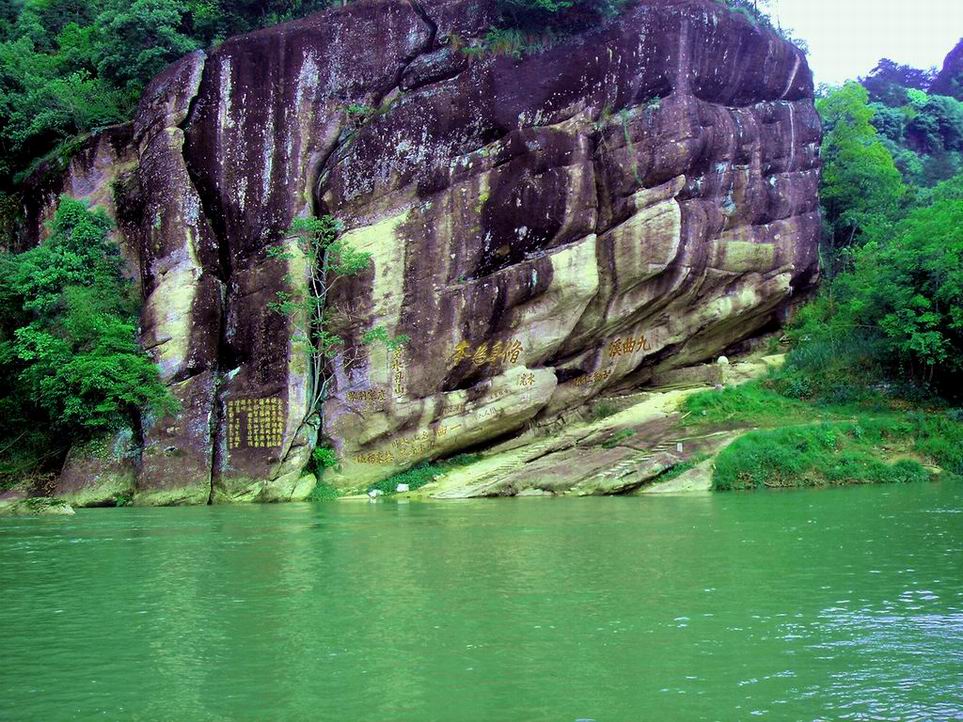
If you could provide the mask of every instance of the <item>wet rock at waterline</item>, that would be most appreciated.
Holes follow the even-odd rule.
[[[207,55],[197,52],[171,66],[148,86],[134,122],[88,163],[72,166],[59,186],[99,200],[110,184],[109,207],[144,296],[143,339],[182,408],[174,418],[144,418],[136,458],[126,457],[136,504],[304,498],[316,482],[302,473],[319,436],[335,447],[343,464],[325,480],[342,488],[361,488],[414,464],[500,440],[618,388],[636,387],[675,369],[714,359],[728,346],[780,324],[793,299],[812,287],[816,274],[819,121],[812,104],[812,77],[801,51],[711,1],[641,2],[613,21],[523,58],[466,51],[490,25],[489,5],[448,0],[362,2],[229,40]],[[332,361],[334,381],[321,426],[301,423],[312,390],[309,357],[294,340],[293,323],[270,308],[279,291],[297,293],[310,273],[302,254],[270,255],[295,217],[326,213],[344,221],[344,240],[373,257],[369,270],[342,283],[328,302],[341,319],[347,350]],[[411,340],[396,350],[360,343],[365,331],[377,327]]]

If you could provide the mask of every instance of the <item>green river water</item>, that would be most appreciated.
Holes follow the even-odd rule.
[[[108,719],[157,720],[598,720],[860,720],[963,719],[963,484],[938,484],[653,498],[527,499],[442,503],[364,502],[192,508],[80,510],[74,517],[0,519],[0,718],[15,720]]]

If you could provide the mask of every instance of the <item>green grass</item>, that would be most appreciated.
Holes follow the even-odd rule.
[[[632,437],[637,433],[632,429],[622,429],[614,434],[608,439],[601,444],[602,448],[609,449],[615,448],[622,441]]]
[[[619,412],[618,406],[608,401],[603,400],[594,405],[591,412],[592,418],[595,422],[611,416]]]
[[[792,421],[812,420],[814,412],[812,405],[795,399],[788,398],[764,386],[765,379],[723,389],[707,391],[688,397],[681,408],[686,415],[684,423],[688,425],[715,425],[733,423],[752,425],[775,425]]]
[[[963,425],[947,415],[912,413],[878,418],[862,417],[855,421],[826,422],[753,431],[738,439],[720,453],[716,460],[713,484],[719,490],[838,485],[860,483],[903,483],[928,480],[934,477],[919,460],[934,464],[953,475],[963,474]]]
[[[704,461],[709,458],[709,454],[698,454],[687,460],[674,465],[658,476],[657,481],[661,483],[669,481],[678,477],[694,468]]]
[[[434,477],[447,472],[455,468],[473,463],[481,457],[476,454],[462,454],[451,458],[431,463],[424,462],[416,466],[375,483],[368,487],[368,491],[379,490],[386,495],[393,494],[399,484],[408,484],[411,491],[418,489],[433,481]]]
[[[863,483],[900,483],[933,478],[923,464],[935,465],[951,475],[963,475],[963,416],[958,409],[947,409],[940,400],[907,385],[879,381],[883,377],[870,352],[857,338],[845,349],[812,342],[790,353],[785,368],[774,370],[762,379],[719,391],[707,391],[687,398],[683,405],[685,425],[712,427],[761,427],[736,440],[717,456],[713,481],[715,489],[747,489]]]

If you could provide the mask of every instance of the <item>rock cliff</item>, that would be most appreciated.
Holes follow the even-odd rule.
[[[319,434],[337,449],[343,465],[325,481],[357,488],[419,462],[500,440],[615,389],[641,386],[658,373],[710,359],[733,344],[779,325],[793,300],[813,286],[817,275],[819,121],[812,104],[812,77],[799,50],[710,0],[647,0],[631,6],[617,19],[518,58],[485,51],[481,40],[492,19],[488,4],[449,0],[363,0],[324,14],[231,39],[209,54],[195,53],[174,64],[150,83],[132,125],[98,140],[57,186],[105,203],[118,218],[118,238],[144,292],[143,339],[183,409],[173,418],[147,419],[118,453],[97,463],[72,453],[57,493],[69,498],[116,477],[133,478],[135,503],[301,499],[315,482],[302,472]],[[320,430],[303,422],[312,377],[308,355],[294,340],[293,321],[270,309],[277,293],[303,290],[310,268],[284,232],[294,218],[328,213],[342,219],[345,241],[373,256],[369,270],[343,284],[329,300],[347,344],[330,366],[334,381]],[[376,326],[411,339],[396,351],[361,343],[362,334]],[[35,198],[37,222],[50,213],[53,191]]]

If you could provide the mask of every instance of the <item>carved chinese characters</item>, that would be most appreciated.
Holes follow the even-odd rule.
[[[610,377],[612,373],[612,369],[605,369],[599,371],[583,375],[574,380],[574,384],[577,386],[588,385],[598,383],[605,380]]]
[[[449,359],[451,366],[456,366],[466,359],[470,359],[473,366],[482,366],[488,364],[505,362],[516,363],[523,348],[520,342],[516,338],[507,342],[496,341],[491,344],[485,342],[473,349],[468,341],[463,340],[458,343]]]
[[[362,464],[378,464],[389,465],[408,461],[428,455],[437,440],[447,435],[449,429],[445,426],[439,426],[435,432],[426,430],[412,436],[393,439],[390,444],[390,449],[355,455],[354,462]]]
[[[282,445],[284,428],[283,411],[283,402],[280,398],[238,399],[227,401],[228,436],[229,448],[276,448]]]
[[[647,338],[643,334],[637,339],[630,337],[625,339],[621,338],[617,338],[610,342],[607,352],[610,357],[616,357],[624,355],[630,355],[642,351],[648,351],[651,347]]]
[[[384,388],[355,391],[348,391],[346,395],[348,401],[352,403],[361,403],[363,409],[369,411],[374,411],[382,409],[387,399],[387,395]]]
[[[393,351],[391,359],[392,381],[393,391],[396,396],[404,395],[406,390],[405,383],[405,375],[406,367],[404,361],[402,348],[398,348]]]

